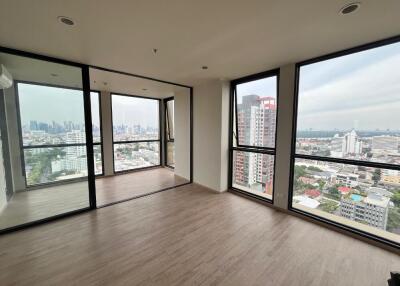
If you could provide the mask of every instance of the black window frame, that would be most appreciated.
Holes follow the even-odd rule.
[[[112,144],[113,148],[112,152],[113,156],[113,174],[123,174],[141,171],[154,168],[161,167],[162,163],[162,158],[163,154],[162,149],[162,125],[161,118],[162,114],[161,99],[152,97],[143,96],[114,92],[110,92],[111,102],[111,113],[112,135]],[[113,95],[145,99],[158,101],[158,122],[159,130],[158,139],[142,140],[117,141],[114,141],[114,136],[113,103]],[[117,171],[115,169],[115,151],[114,146],[117,144],[143,143],[148,142],[158,142],[159,146],[159,164],[157,165],[142,167]]]
[[[294,208],[292,204],[293,202],[294,175],[295,163],[296,158],[350,165],[352,165],[375,168],[396,170],[400,171],[400,165],[376,162],[347,159],[300,154],[296,154],[297,126],[299,90],[300,67],[336,58],[369,50],[400,42],[400,36],[390,38],[369,43],[351,48],[316,57],[311,59],[296,63],[295,68],[295,87],[293,104],[292,131],[292,136],[290,160],[290,171],[288,197],[288,209],[289,211],[327,225],[333,226],[348,232],[373,241],[399,249],[400,249],[400,243],[388,239],[354,227],[320,216]]]
[[[98,97],[99,107],[99,111],[100,137],[100,142],[94,142],[93,140],[93,153],[94,151],[94,147],[96,146],[100,146],[102,161],[101,159],[102,167],[102,172],[98,174],[95,174],[96,177],[100,177],[104,176],[104,156],[103,139],[103,135],[102,116],[102,106],[101,95],[101,91],[95,90],[91,90],[90,93],[97,93]]]
[[[247,76],[233,80],[230,83],[229,119],[229,152],[228,185],[229,190],[273,205],[275,197],[276,169],[276,157],[277,135],[278,130],[279,96],[280,68],[278,68]],[[251,146],[239,144],[238,132],[237,107],[237,102],[236,89],[237,85],[267,78],[276,76],[276,110],[274,148],[261,146]],[[241,152],[257,153],[271,155],[274,157],[272,199],[271,199],[258,195],[233,187],[233,157],[235,152]],[[234,146],[234,141],[236,142],[236,146]]]
[[[168,143],[174,143],[174,138],[175,137],[171,138],[169,126],[168,104],[169,101],[174,101],[174,97],[164,98],[164,158],[165,166],[170,167],[168,168],[174,169],[174,166],[168,164]],[[175,131],[175,125],[174,128],[174,133]]]
[[[16,106],[17,122],[19,138],[19,145],[22,173],[24,177],[25,190],[34,190],[49,186],[56,186],[63,185],[67,183],[79,182],[88,180],[89,175],[80,177],[78,178],[61,180],[50,182],[29,185],[27,181],[25,161],[25,150],[30,149],[53,148],[62,148],[78,146],[81,147],[85,147],[90,144],[85,142],[81,143],[71,144],[66,143],[60,144],[55,144],[29,145],[25,146],[23,142],[22,123],[21,119],[20,106],[18,86],[19,83],[25,84],[41,86],[74,90],[82,92],[82,100],[85,101],[85,96],[83,88],[77,88],[66,86],[32,81],[18,80],[14,80],[14,87]],[[88,164],[88,175],[90,168]],[[93,149],[93,144],[91,143]],[[89,156],[87,152],[87,157]],[[88,162],[89,165],[89,159]]]

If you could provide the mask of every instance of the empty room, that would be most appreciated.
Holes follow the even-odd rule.
[[[400,22],[398,1],[285,1],[212,1],[42,0],[36,1],[0,0],[0,285],[347,285],[400,285]]]

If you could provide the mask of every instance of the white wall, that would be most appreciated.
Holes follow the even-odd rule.
[[[7,119],[8,136],[10,156],[10,161],[11,165],[13,188],[14,191],[20,191],[25,190],[25,180],[22,168],[21,160],[20,147],[20,140],[18,128],[18,122],[16,102],[15,96],[14,87],[12,87],[4,90],[6,115]]]
[[[190,181],[190,93],[189,89],[186,91],[181,91],[176,93],[174,97],[174,133],[175,155],[175,167],[174,171],[176,175],[180,176]]]
[[[278,106],[277,131],[276,156],[275,177],[274,204],[278,208],[288,209],[288,192],[289,188],[290,166],[291,141],[292,129],[293,106],[295,83],[295,64],[291,64],[280,68],[280,75]]]
[[[6,195],[7,189],[6,184],[5,171],[2,146],[2,142],[1,133],[0,136],[0,213],[5,206],[6,206],[7,202],[7,193]]]
[[[100,91],[101,101],[101,110],[102,130],[103,142],[102,140],[103,146],[103,164],[104,168],[103,173],[106,176],[113,176],[113,151],[112,132],[113,134],[112,125],[112,118],[111,101],[111,97],[108,91]]]
[[[193,136],[194,144],[194,182],[202,185],[219,192],[227,190],[228,162],[228,129],[229,123],[228,119],[229,109],[229,92],[228,83],[218,80],[214,80],[194,87],[193,116],[194,132]]]

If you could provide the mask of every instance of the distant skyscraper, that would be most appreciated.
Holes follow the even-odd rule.
[[[330,145],[331,156],[340,158],[345,156],[348,155],[358,155],[362,153],[362,142],[354,129],[350,132],[345,134],[344,137],[340,137],[337,133],[332,139]]]
[[[352,131],[344,135],[344,152],[346,155],[349,154],[361,154],[362,148],[362,143],[359,138],[355,130],[353,129]]]

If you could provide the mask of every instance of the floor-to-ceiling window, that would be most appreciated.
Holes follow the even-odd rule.
[[[21,153],[23,157],[23,170],[27,187],[81,178],[87,176],[86,144],[85,131],[85,122],[83,104],[83,90],[38,84],[31,82],[16,82],[17,102],[20,122]],[[45,106],[51,106],[46,112],[41,108]]]
[[[103,175],[103,163],[102,156],[103,152],[102,148],[103,148],[102,144],[101,111],[101,107],[100,92],[95,91],[91,91],[91,103],[92,121],[93,143],[94,164],[95,170],[95,175]]]
[[[90,194],[94,194],[91,158],[87,158],[92,149],[91,134],[87,134],[86,130],[91,130],[90,113],[90,97],[83,92],[84,81],[87,85],[87,67],[79,64],[39,57],[24,54],[4,52],[0,49],[0,61],[3,73],[0,94],[0,145],[0,232],[5,231],[52,218],[93,208],[95,203]]]
[[[387,45],[340,54],[306,62],[298,65],[297,76],[298,81],[295,142],[293,158],[293,174],[292,195],[290,200],[291,208],[297,211],[320,218],[368,235],[373,235],[396,243],[400,243],[400,111],[400,43],[393,43]]]
[[[231,155],[232,153],[231,188],[272,201],[273,199],[274,176],[275,154],[276,121],[277,115],[278,79],[279,71],[273,71],[236,80],[232,82],[233,97],[231,106],[233,129]]]
[[[119,172],[158,166],[161,164],[160,159],[160,121],[159,110],[160,100],[156,99],[133,96],[128,95],[112,94],[112,109],[113,131],[114,171]]]
[[[175,156],[174,131],[174,98],[170,98],[164,101],[165,107],[165,140],[166,144],[165,153],[165,164],[169,167],[174,168],[175,162]]]

